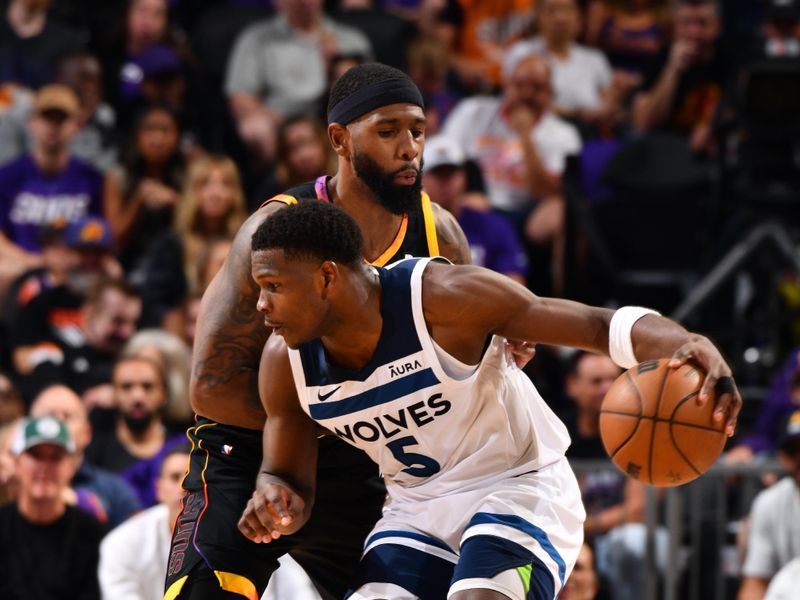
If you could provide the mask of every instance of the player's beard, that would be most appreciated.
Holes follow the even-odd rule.
[[[372,192],[381,205],[393,214],[400,215],[410,211],[415,206],[420,204],[422,183],[421,174],[423,164],[421,160],[414,185],[399,185],[394,182],[395,175],[410,168],[406,166],[391,173],[387,173],[373,160],[367,154],[356,149],[353,160],[353,166],[356,174]]]

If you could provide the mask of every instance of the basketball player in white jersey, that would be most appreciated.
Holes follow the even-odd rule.
[[[510,279],[478,267],[455,266],[426,259],[406,259],[389,268],[376,268],[363,262],[359,229],[351,218],[328,203],[308,201],[279,210],[258,228],[252,239],[252,274],[260,289],[258,308],[274,333],[266,345],[259,374],[261,395],[268,417],[264,431],[263,461],[255,492],[238,524],[241,532],[254,542],[266,542],[298,531],[308,518],[314,499],[319,426],[365,451],[381,468],[389,495],[382,516],[366,540],[360,575],[351,587],[349,599],[436,600],[555,599],[572,569],[582,544],[584,512],[576,480],[563,454],[570,441],[565,428],[525,376],[505,356],[502,337],[577,347],[610,354],[624,368],[648,359],[673,356],[675,366],[691,359],[708,372],[701,394],[704,401],[715,385],[719,395],[715,419],[724,420],[730,436],[742,403],[727,364],[710,341],[645,308],[625,307],[615,312],[560,299],[539,298]]]

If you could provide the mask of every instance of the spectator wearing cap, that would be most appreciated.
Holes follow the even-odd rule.
[[[112,245],[109,225],[100,217],[85,217],[71,224],[57,223],[44,227],[40,235],[42,266],[23,273],[10,285],[3,304],[2,321],[8,325],[13,324],[23,307],[44,291],[66,284],[79,295],[84,293],[97,279],[96,269],[99,265],[104,273],[114,276],[121,273],[121,269],[110,252]]]
[[[18,489],[16,502],[0,507],[0,564],[4,565],[3,576],[0,580],[0,598],[11,600],[35,599],[50,600],[69,598],[91,600],[100,598],[97,574],[100,541],[104,533],[103,528],[92,516],[66,503],[65,492],[76,469],[75,446],[66,424],[52,417],[24,419],[12,445]]]
[[[564,207],[561,177],[568,157],[581,151],[581,138],[576,128],[551,111],[552,97],[551,71],[547,61],[537,54],[523,57],[506,76],[501,97],[477,96],[464,99],[455,107],[445,123],[442,133],[463,148],[467,156],[479,163],[484,176],[489,202],[493,209],[503,214],[522,231],[532,250],[531,283],[539,294],[551,288],[556,295],[563,286],[562,271]]]
[[[455,216],[464,232],[470,247],[472,263],[507,275],[524,284],[527,270],[527,263],[524,251],[515,231],[508,221],[490,211],[480,192],[475,200],[475,193],[471,193],[472,199],[467,199],[468,169],[466,157],[456,142],[444,136],[435,136],[425,141],[423,187],[432,199]],[[472,162],[471,168],[480,173],[479,167]]]
[[[152,101],[161,101],[165,98],[153,97],[154,93],[153,89],[155,83],[160,80],[170,80],[180,74],[181,68],[181,62],[176,52],[166,45],[158,44],[145,49],[137,55],[132,57],[123,67],[121,73],[121,90],[120,94],[125,104],[132,105],[142,97]]]
[[[111,253],[112,243],[110,227],[104,219],[97,217],[85,217],[67,226],[63,234],[61,277],[55,285],[41,290],[31,298],[24,298],[14,320],[8,323],[9,338],[15,370],[21,375],[29,375],[35,366],[56,350],[60,344],[72,345],[78,340],[82,339],[83,315],[81,310],[86,298],[102,279],[120,276],[121,269]]]
[[[75,156],[89,163],[103,173],[115,162],[117,153],[116,116],[114,109],[104,101],[102,68],[96,56],[85,50],[77,50],[61,57],[58,63],[55,83],[63,84],[74,90],[80,100],[79,129],[71,141],[70,147]],[[33,107],[33,99],[31,95],[19,94],[12,105],[0,120],[0,164],[10,162],[33,148],[34,139],[27,126],[28,119]]]
[[[69,430],[76,447],[75,455],[78,467],[71,481],[71,491],[77,506],[85,509],[110,528],[115,527],[138,511],[141,507],[134,491],[122,478],[115,474],[93,466],[84,459],[84,453],[92,438],[92,427],[89,421],[87,409],[79,396],[67,386],[57,384],[48,387],[38,394],[31,405],[30,416],[36,418],[51,417],[62,420]]]
[[[4,264],[11,267],[10,272],[18,274],[28,268],[41,265],[40,236],[43,227],[57,223],[71,223],[85,215],[102,215],[102,175],[90,165],[72,154],[69,144],[79,129],[80,103],[75,93],[66,86],[55,84],[43,87],[36,95],[28,125],[34,141],[33,149],[0,169],[0,271]]]
[[[743,577],[737,600],[762,600],[771,580],[781,568],[800,555],[800,410],[796,410],[788,416],[781,428],[778,440],[778,458],[787,473],[785,477],[757,495],[751,509],[746,555],[742,571]]]
[[[335,54],[357,54],[370,58],[372,51],[369,40],[359,31],[324,16],[322,0],[306,0],[302,2],[280,0],[276,3],[279,12],[275,17],[253,24],[241,32],[234,43],[227,69],[225,87],[231,111],[241,139],[252,151],[255,158],[264,163],[274,159],[277,127],[283,118],[303,113],[313,113],[316,101],[327,88],[326,75],[329,61]]]

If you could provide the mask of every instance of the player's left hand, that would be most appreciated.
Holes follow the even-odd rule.
[[[257,480],[257,487],[247,504],[238,524],[239,529],[245,537],[256,543],[267,543],[284,535],[295,533],[302,525],[301,521],[305,504],[304,500],[284,482],[272,476],[261,473]]]
[[[526,364],[532,360],[536,353],[535,344],[531,342],[506,340],[508,354],[514,361],[518,368],[522,369]]]
[[[732,376],[732,371],[719,351],[706,337],[698,335],[691,340],[677,349],[668,365],[674,369],[688,362],[694,362],[707,373],[698,396],[699,404],[707,402],[713,391],[716,392],[716,407],[713,414],[714,421],[719,422],[726,418],[725,425],[726,434],[731,438],[734,434],[739,413],[743,403],[740,394]]]

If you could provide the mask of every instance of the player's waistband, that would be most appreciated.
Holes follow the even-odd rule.
[[[207,418],[198,416],[195,425],[188,429],[187,436],[193,444],[194,448],[219,449],[224,453],[226,448],[236,449],[237,456],[254,460],[260,464],[262,452],[262,443],[263,435],[261,431],[220,423]]]
[[[263,450],[263,432],[261,431],[217,422],[205,417],[198,416],[195,425],[187,431],[187,435],[197,449],[201,443],[204,448],[217,448],[236,447],[238,455],[256,461],[260,464]],[[330,472],[338,477],[367,477],[377,473],[377,467],[366,453],[332,435],[328,435],[319,439],[318,472],[323,473]]]

